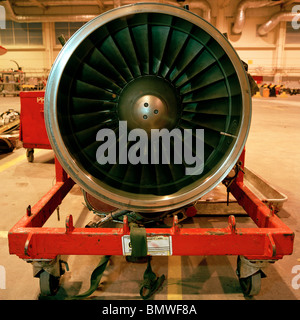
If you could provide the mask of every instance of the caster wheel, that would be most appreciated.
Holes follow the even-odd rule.
[[[250,276],[243,278],[240,277],[241,260],[239,256],[238,258],[237,264],[237,268],[236,272],[239,279],[239,282],[242,290],[245,295],[250,297],[259,294],[261,287],[261,271],[259,271]]]
[[[261,287],[261,274],[262,273],[258,272],[257,273],[248,277],[244,278],[240,278],[239,280],[243,293],[247,296],[253,296],[259,294]]]
[[[40,287],[41,295],[46,296],[52,296],[56,294],[58,290],[59,286],[59,282],[60,278],[58,277],[56,277],[43,270],[40,275]]]
[[[28,162],[32,163],[34,160],[34,149],[27,149],[26,154]]]

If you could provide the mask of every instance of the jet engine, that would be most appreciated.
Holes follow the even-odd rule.
[[[225,36],[209,23],[194,13],[179,7],[157,3],[139,3],[114,9],[104,13],[84,25],[64,45],[50,72],[45,95],[45,123],[50,142],[56,156],[66,172],[88,195],[111,208],[141,212],[144,216],[177,209],[195,202],[223,181],[236,164],[244,147],[250,126],[251,112],[251,94],[247,74],[239,57]]]

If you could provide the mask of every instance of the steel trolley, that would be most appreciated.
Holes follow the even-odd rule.
[[[23,142],[23,147],[26,148],[26,154],[28,162],[34,162],[34,149],[51,149],[51,147],[46,130],[45,126],[44,117],[44,91],[25,91],[20,93],[21,108],[20,125],[20,135],[19,139]]]
[[[238,255],[237,272],[244,294],[251,295],[257,294],[260,289],[260,281],[263,267],[270,262],[274,262],[286,255],[292,254],[293,248],[294,233],[276,215],[274,206],[268,206],[259,199],[244,183],[244,174],[241,169],[230,185],[230,192],[255,223],[258,228],[240,228],[237,224],[233,215],[229,215],[227,228],[184,228],[179,225],[177,215],[174,216],[172,228],[146,228],[147,238],[156,235],[164,236],[170,239],[172,250],[170,254],[179,256],[194,255]],[[50,294],[54,292],[53,281],[58,284],[62,271],[58,256],[63,255],[124,255],[123,240],[130,235],[130,231],[127,216],[124,216],[123,227],[119,228],[74,228],[72,215],[67,216],[65,228],[45,228],[43,225],[59,205],[74,185],[73,181],[65,172],[59,163],[55,158],[56,184],[32,207],[28,207],[26,213],[9,232],[8,237],[10,254],[14,254],[27,261],[39,266],[42,271],[43,279],[42,289]],[[239,160],[244,164],[245,151],[244,150]]]

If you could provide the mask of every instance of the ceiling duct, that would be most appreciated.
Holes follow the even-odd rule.
[[[276,5],[282,3],[282,1],[264,0],[254,0],[250,1],[248,0],[244,0],[239,3],[239,4],[237,8],[237,12],[235,17],[235,21],[232,30],[233,34],[237,34],[241,33],[245,24],[246,15],[246,11],[247,9],[260,8],[262,7]]]
[[[99,15],[97,14],[47,14],[46,12],[49,8],[61,6],[70,6],[83,5],[87,1],[47,1],[43,1],[39,7],[43,9],[43,14],[38,15],[36,14],[29,15],[27,14],[17,14],[14,10],[11,1],[8,0],[3,2],[6,9],[10,16],[10,19],[16,22],[76,22],[81,21],[86,22],[93,19]],[[202,15],[204,19],[210,22],[211,20],[211,8],[209,3],[205,0],[199,1],[187,1],[179,3],[176,1],[163,1],[163,3],[168,4],[175,5],[181,7],[188,4],[189,10],[193,11],[202,10],[203,14]],[[126,5],[135,3],[137,1],[120,0],[116,6],[116,0],[113,1],[91,1],[87,4],[92,5],[101,4],[101,11],[105,11],[104,8],[109,9],[122,5]],[[21,5],[29,6],[30,2],[25,2]],[[146,1],[156,3],[159,1]],[[33,5],[36,2],[32,2]],[[198,15],[200,14],[196,12]]]
[[[268,21],[261,25],[258,29],[258,33],[260,36],[264,36],[265,35],[272,30],[282,21],[291,21],[296,18],[298,19],[296,20],[300,20],[300,13],[292,12],[288,11],[285,11],[277,13],[271,17]]]
[[[14,11],[12,5],[9,1],[5,1],[4,4],[7,12],[10,16],[10,19],[13,21],[22,23],[23,22],[71,22],[84,21],[88,21],[96,17],[98,15],[82,15],[84,14],[78,15],[17,15]]]

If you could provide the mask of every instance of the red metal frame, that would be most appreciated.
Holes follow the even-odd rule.
[[[229,217],[228,226],[224,228],[181,228],[175,216],[172,228],[146,228],[147,236],[160,235],[167,235],[172,237],[172,254],[181,256],[186,255],[242,255],[249,259],[262,260],[266,259],[277,260],[286,255],[292,254],[293,248],[294,233],[278,217],[243,184],[243,174],[240,170],[237,179],[230,185],[230,191],[256,224],[258,228],[239,228],[236,224],[234,216]],[[8,237],[10,254],[15,254],[24,259],[33,260],[52,259],[59,255],[123,255],[122,244],[122,236],[131,234],[126,215],[122,228],[74,228],[71,214],[67,219],[65,228],[43,228],[44,224],[73,186],[74,182],[65,172],[56,159],[55,163],[56,173],[56,184],[32,208],[28,207],[26,215],[9,231]],[[239,159],[244,164],[245,150]]]

